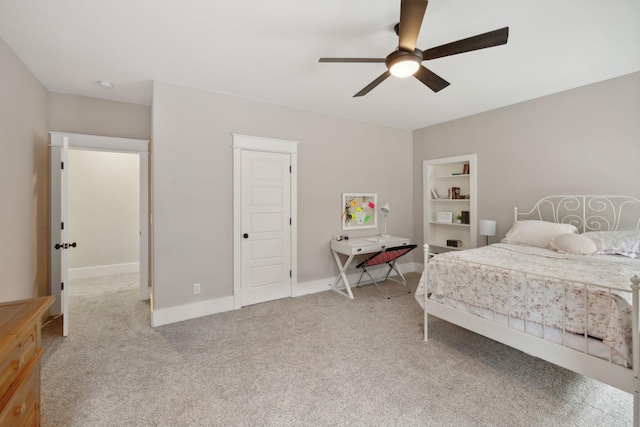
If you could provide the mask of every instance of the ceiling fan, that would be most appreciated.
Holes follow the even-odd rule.
[[[427,6],[429,0],[401,0],[400,20],[394,29],[399,38],[399,44],[398,49],[389,54],[386,58],[320,58],[318,62],[361,63],[385,63],[388,69],[381,75],[360,91],[354,97],[364,96],[391,75],[402,77],[414,76],[433,91],[437,92],[447,87],[450,83],[420,64],[424,61],[506,44],[508,39],[508,27],[503,28],[424,50],[416,49],[416,43]]]

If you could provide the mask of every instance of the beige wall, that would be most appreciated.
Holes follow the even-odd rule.
[[[78,243],[77,247],[69,252],[69,269],[134,263],[139,262],[139,155],[135,154],[81,150],[69,150],[69,161],[69,241]]]
[[[139,139],[149,140],[151,133],[151,106],[146,106],[87,97],[57,93],[51,92],[49,96],[48,112],[49,116],[49,130],[53,131],[105,136]]]
[[[422,242],[422,160],[478,152],[479,218],[497,218],[499,238],[509,229],[513,205],[527,207],[541,196],[554,193],[619,193],[640,197],[636,168],[640,152],[640,73],[634,74],[411,132],[157,82],[154,88],[152,162],[154,176],[156,309],[232,295],[232,133],[237,133],[299,141],[298,200],[298,282],[303,283],[334,278],[336,269],[328,248],[328,238],[341,232],[339,222],[341,192],[377,192],[381,203],[389,202],[393,208],[388,227],[391,234],[413,236],[413,241]],[[48,294],[48,130],[147,139],[152,133],[152,107],[47,92],[13,52],[0,39],[0,134],[3,153],[0,162],[2,207],[0,219],[7,226],[0,247],[0,301]],[[194,282],[202,283],[202,293],[194,296],[190,288]]]
[[[527,210],[541,197],[554,194],[621,194],[640,198],[640,182],[638,176],[638,162],[640,158],[640,72],[629,75],[449,122],[414,131],[413,140],[414,240],[422,243],[422,160],[471,153],[478,153],[478,218],[496,219],[498,223],[498,235],[493,241],[501,239],[511,226],[514,206]]]
[[[232,133],[298,141],[298,282],[303,283],[327,278],[327,286],[338,272],[329,249],[329,239],[340,232],[341,192],[377,192],[380,202],[389,202],[394,209],[388,223],[389,233],[406,236],[412,233],[411,154],[411,132],[380,126],[163,83],[154,83],[152,151],[154,176],[154,310],[233,295],[233,235]],[[192,295],[192,283],[202,284],[202,294]]]
[[[9,47],[0,38],[0,146],[2,150],[0,157],[0,198],[1,202],[0,219],[3,229],[0,245],[0,301],[6,301],[48,295],[48,210],[47,91]]]

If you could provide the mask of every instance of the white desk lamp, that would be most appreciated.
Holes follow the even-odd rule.
[[[387,216],[390,212],[390,210],[389,203],[385,203],[380,209],[381,212],[384,213],[384,234],[381,234],[381,237],[389,237],[389,234],[387,234],[387,229],[386,224]]]
[[[492,220],[480,219],[479,222],[479,234],[486,237],[486,245],[488,245],[488,236],[496,236],[496,221]]]

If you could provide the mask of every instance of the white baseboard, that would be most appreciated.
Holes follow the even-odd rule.
[[[307,282],[299,283],[293,291],[293,297],[303,296],[304,295],[331,290],[336,280],[336,276],[331,278],[323,279]],[[415,262],[411,262],[409,263],[398,264],[399,269],[403,274],[413,272],[423,272],[423,265]],[[360,273],[354,271],[346,274],[351,287],[354,287],[360,277]],[[372,276],[376,277],[376,276],[384,266],[377,266],[369,270]],[[363,279],[362,284],[370,283],[366,275]],[[339,286],[342,287],[342,281]]]
[[[424,270],[424,263],[412,262],[411,263],[404,264],[410,267],[409,268],[406,272],[414,272],[422,274]],[[404,273],[406,273],[405,272],[404,268],[400,270]]]
[[[331,284],[331,280],[327,279],[321,279],[319,280],[311,281],[307,282],[299,283],[294,288],[292,292],[292,297],[297,297],[310,294],[326,291],[331,289],[330,282]]]
[[[151,326],[154,327],[177,322],[219,313],[234,310],[233,300],[233,296],[229,296],[220,298],[192,303],[179,306],[153,310],[151,312]]]
[[[99,277],[125,273],[132,273],[139,272],[140,268],[140,262],[132,262],[134,263],[129,263],[106,265],[96,266],[81,268],[69,269],[69,279],[78,279],[94,277]]]
[[[197,302],[169,308],[152,310],[151,313],[151,326],[154,327],[219,313],[234,310],[234,296],[228,296],[216,299]],[[335,277],[323,279],[300,283],[293,289],[292,296],[297,297],[309,294],[331,290],[331,284],[335,282]],[[399,265],[400,270],[403,274],[411,272],[422,272],[422,264],[412,262]],[[346,275],[352,287],[357,283],[360,274],[355,272]],[[382,266],[370,270],[373,276],[383,267]]]

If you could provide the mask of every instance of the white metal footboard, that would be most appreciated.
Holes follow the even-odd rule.
[[[430,314],[454,324],[575,372],[592,378],[633,394],[634,398],[634,426],[640,426],[640,338],[639,334],[640,312],[640,279],[636,276],[631,278],[631,290],[600,285],[592,283],[579,284],[585,287],[585,298],[587,298],[586,289],[599,288],[608,293],[610,303],[612,296],[611,292],[631,292],[633,312],[632,325],[632,369],[613,363],[611,349],[607,360],[590,355],[586,349],[589,338],[587,334],[589,314],[589,306],[585,303],[584,319],[585,323],[584,341],[585,345],[584,351],[569,348],[563,339],[561,344],[544,339],[544,319],[543,323],[543,338],[527,333],[528,316],[525,308],[524,331],[513,329],[509,310],[508,325],[503,325],[476,315],[460,311],[431,300],[428,296],[428,265],[429,257],[428,244],[424,244],[424,340],[428,341],[428,315]],[[532,272],[527,274],[561,280],[565,279]],[[470,263],[482,266],[505,269],[504,267],[479,263]],[[565,330],[563,322],[561,334],[576,334]],[[562,317],[567,317],[563,307]],[[493,318],[497,314],[493,306]]]

